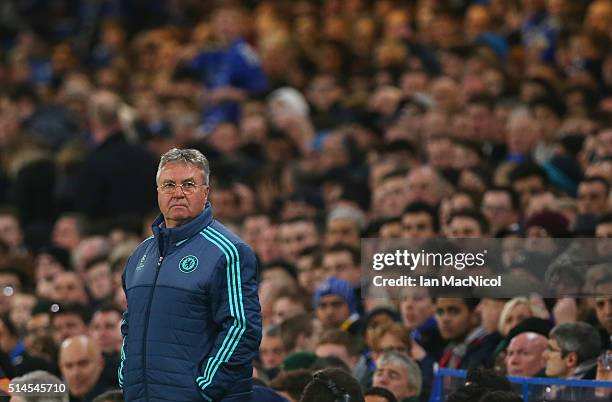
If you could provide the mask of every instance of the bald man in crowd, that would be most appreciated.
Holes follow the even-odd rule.
[[[507,374],[512,376],[533,377],[537,376],[546,366],[546,361],[542,355],[547,346],[547,338],[543,335],[532,332],[525,332],[516,336],[511,340],[507,350],[506,363]]]
[[[58,364],[63,378],[67,385],[70,395],[70,402],[90,402],[98,395],[110,389],[117,388],[118,384],[116,376],[112,375],[107,368],[101,352],[91,338],[85,335],[79,335],[68,338],[62,342],[59,352],[59,359]]]

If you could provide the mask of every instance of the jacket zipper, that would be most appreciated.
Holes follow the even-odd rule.
[[[158,261],[154,280],[148,303],[147,309],[145,315],[147,319],[145,323],[144,334],[143,354],[142,361],[143,365],[143,369],[145,373],[144,379],[145,387],[145,401],[149,401],[148,394],[148,383],[146,374],[147,370],[146,361],[146,354],[148,334],[148,329],[150,317],[150,311],[153,299],[154,292],[156,287],[156,284],[160,270],[161,265],[164,258],[161,254]]]

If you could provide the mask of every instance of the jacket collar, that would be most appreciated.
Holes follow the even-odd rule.
[[[155,219],[152,225],[152,230],[155,237],[158,241],[161,255],[164,255],[180,246],[189,239],[197,234],[212,223],[213,217],[212,205],[207,201],[203,211],[197,217],[185,224],[174,228],[166,228],[164,218],[161,214]]]

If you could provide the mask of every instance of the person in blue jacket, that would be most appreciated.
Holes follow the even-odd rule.
[[[198,150],[174,148],[161,157],[157,173],[158,202],[161,214],[152,225],[154,235],[140,244],[129,258],[122,278],[128,304],[121,325],[123,339],[119,372],[119,382],[127,402],[251,401],[252,397],[252,361],[258,352],[261,339],[261,313],[257,290],[257,263],[253,251],[238,237],[213,218],[212,207],[208,201],[210,168],[207,160]]]
[[[202,128],[205,134],[210,134],[220,123],[229,122],[237,123],[240,115],[240,104],[250,96],[264,92],[267,88],[268,82],[256,51],[244,38],[245,28],[248,24],[247,14],[240,6],[233,4],[223,4],[213,11],[211,21],[212,35],[215,41],[213,45],[195,55],[191,49],[186,51],[184,57],[190,60],[189,67],[199,75],[205,88],[202,100],[203,112],[203,124]]]

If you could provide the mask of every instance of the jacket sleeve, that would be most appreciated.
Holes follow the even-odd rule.
[[[127,346],[128,324],[128,311],[127,308],[123,315],[120,328],[122,339],[122,344],[120,354],[120,363],[118,369],[118,378],[119,388],[123,389],[125,366],[127,351],[126,344]],[[125,277],[125,270],[122,276],[122,285],[124,292],[126,292]]]
[[[225,256],[217,264],[211,285],[212,309],[213,319],[220,329],[209,355],[204,358],[201,368],[195,380],[204,399],[210,401],[217,401],[229,394],[252,390],[252,361],[258,353],[261,339],[261,314],[258,296],[257,273],[257,263],[254,253],[245,245],[234,245],[227,241],[223,247]]]

